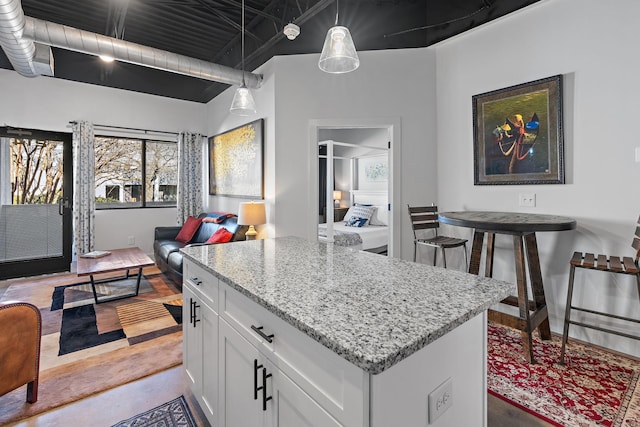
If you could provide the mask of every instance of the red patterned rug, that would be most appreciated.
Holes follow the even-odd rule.
[[[555,335],[551,341],[544,341],[534,338],[534,354],[537,364],[528,364],[523,355],[520,331],[489,322],[488,329],[488,389],[490,393],[556,426],[570,426],[585,427],[589,426],[640,427],[640,362],[634,358],[608,352],[600,348],[581,344],[570,340],[566,352],[566,365],[559,365],[561,339]]]

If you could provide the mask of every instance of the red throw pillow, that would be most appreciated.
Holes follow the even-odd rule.
[[[199,227],[202,221],[201,219],[193,217],[194,216],[189,216],[182,227],[180,231],[176,237],[175,240],[186,244],[192,239]]]
[[[211,237],[204,244],[225,243],[230,242],[233,237],[233,233],[229,232],[226,228],[220,227],[217,231],[213,233]]]

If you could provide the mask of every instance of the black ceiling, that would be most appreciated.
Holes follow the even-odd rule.
[[[120,37],[127,41],[241,69],[241,0],[21,0],[26,16],[53,22],[104,35]],[[339,24],[349,27],[358,51],[403,48],[426,47],[531,4],[539,0],[339,0]],[[336,17],[336,2],[332,0],[245,0],[245,70],[253,70],[275,55],[320,53],[327,30],[334,24]],[[53,48],[55,78],[70,80],[205,103],[226,89],[228,85],[120,62],[106,64],[94,56]],[[292,42],[282,34],[283,26],[301,18],[309,16],[300,26],[301,34]],[[4,53],[0,51],[0,68],[12,69]]]

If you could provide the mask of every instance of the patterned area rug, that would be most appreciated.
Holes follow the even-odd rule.
[[[0,397],[0,425],[31,416],[180,364],[182,360],[181,344],[182,340],[182,294],[154,267],[145,269],[138,296],[98,304],[94,303],[93,291],[85,279],[72,274],[62,274],[12,281],[0,301],[16,300],[29,302],[39,307],[43,318],[38,401],[33,404],[25,403],[26,385]],[[106,283],[97,288],[98,296],[112,296],[122,292],[127,293],[135,286],[135,278],[120,282]]]
[[[566,351],[566,365],[559,365],[561,339],[555,335],[551,341],[534,340],[534,354],[537,364],[529,364],[524,360],[520,331],[490,323],[488,329],[488,388],[490,393],[556,426],[583,426],[640,427],[640,360],[612,353],[596,347],[583,345],[570,340]]]
[[[115,424],[113,427],[196,427],[196,424],[184,396],[181,396],[173,400],[143,413]]]

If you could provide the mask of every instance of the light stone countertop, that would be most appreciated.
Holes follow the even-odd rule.
[[[508,296],[516,293],[514,284],[452,270],[435,267],[294,237],[270,239],[181,248],[187,258],[214,274],[218,278],[342,357],[371,374],[377,374],[382,372]]]

